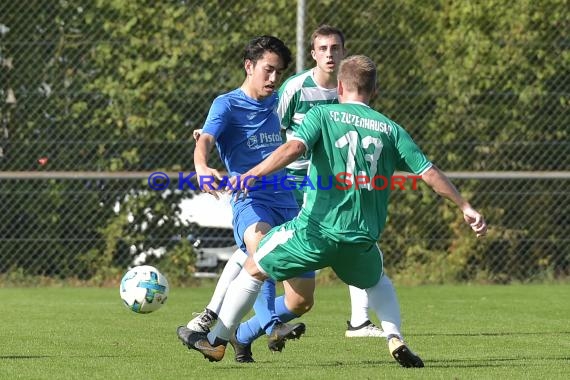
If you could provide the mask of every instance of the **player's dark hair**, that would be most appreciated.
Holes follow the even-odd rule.
[[[325,24],[324,24],[315,29],[311,36],[309,49],[314,51],[314,43],[316,38],[320,36],[325,36],[338,35],[340,38],[342,46],[344,49],[345,41],[345,37],[342,31],[335,27]]]
[[[269,51],[278,55],[282,60],[284,65],[283,69],[286,69],[292,61],[292,54],[289,48],[281,40],[276,37],[267,35],[263,35],[252,39],[247,45],[244,51],[243,62],[245,65],[246,60],[250,60],[255,65],[257,61],[263,57],[264,53]]]

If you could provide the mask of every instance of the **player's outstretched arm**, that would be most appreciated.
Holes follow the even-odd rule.
[[[289,164],[296,160],[305,153],[306,149],[305,145],[301,141],[293,140],[282,145],[268,156],[266,159],[239,177],[232,177],[229,182],[231,183],[226,187],[226,191],[233,191],[234,189],[238,189],[235,195],[237,199],[240,195],[240,193],[247,195],[249,188],[254,184],[256,180],[262,177],[284,168]]]
[[[451,182],[447,176],[434,165],[422,175],[423,181],[427,183],[435,192],[453,202],[462,210],[465,220],[471,227],[478,237],[486,235],[487,230],[487,225],[483,217],[479,212],[472,208],[470,204],[463,198],[455,186]]]
[[[196,175],[200,189],[204,192],[212,194],[215,198],[220,199],[216,191],[218,190],[216,182],[222,179],[221,174],[215,169],[209,167],[207,163],[209,154],[215,143],[215,137],[209,134],[201,134],[196,142],[196,145],[194,153],[194,162],[196,173]]]

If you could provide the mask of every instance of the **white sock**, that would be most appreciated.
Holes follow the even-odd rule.
[[[386,275],[383,275],[377,284],[371,288],[366,289],[368,295],[370,307],[376,312],[381,324],[385,336],[395,335],[402,339],[403,339],[400,329],[401,329],[401,318],[399,305],[395,290],[391,281]]]
[[[217,314],[219,314],[221,307],[230,283],[237,277],[243,267],[244,263],[248,255],[238,248],[232,255],[226,264],[218,280],[213,294],[207,308]]]
[[[358,288],[354,286],[349,285],[349,290],[351,302],[351,313],[350,324],[354,327],[360,326],[365,322],[369,320],[368,309],[368,296],[366,290]]]
[[[242,319],[252,308],[263,282],[254,278],[244,269],[230,285],[223,303],[218,317],[218,321],[212,331],[208,334],[208,338],[211,344],[214,344],[216,337],[228,341]]]

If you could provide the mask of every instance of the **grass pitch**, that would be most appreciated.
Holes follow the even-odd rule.
[[[233,361],[233,350],[229,347],[224,361],[210,364],[196,352],[187,350],[176,338],[175,328],[189,319],[192,311],[200,311],[207,302],[213,290],[211,286],[191,289],[171,289],[170,299],[162,309],[149,315],[137,315],[123,307],[117,289],[53,288],[0,289],[2,302],[0,336],[0,379],[233,379],[361,379],[396,378],[416,379],[547,379],[568,378],[570,363],[570,285],[446,286],[397,287],[403,318],[403,331],[411,348],[421,356],[427,366],[422,369],[403,369],[389,356],[384,339],[344,339],[345,320],[349,317],[349,299],[346,285],[318,287],[315,308],[302,319],[307,325],[307,334],[299,341],[288,342],[282,354],[271,354],[266,347],[266,339],[260,338],[253,347],[256,364],[238,364]]]

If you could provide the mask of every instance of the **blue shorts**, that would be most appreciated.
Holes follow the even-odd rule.
[[[243,252],[247,252],[243,238],[246,229],[254,223],[264,222],[273,227],[280,225],[291,220],[298,215],[299,209],[295,207],[293,208],[280,208],[270,204],[265,201],[255,200],[257,199],[246,198],[233,203],[233,217],[234,237],[238,246]],[[315,271],[310,271],[297,277],[306,278],[315,278]]]
[[[266,201],[262,201],[250,198],[246,198],[238,201],[232,204],[233,210],[233,217],[234,237],[238,246],[242,251],[246,252],[246,248],[243,239],[245,231],[251,225],[259,222],[263,222],[267,223],[272,227],[280,225],[293,219],[299,212],[299,208],[280,208],[270,204]]]

